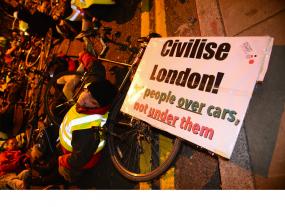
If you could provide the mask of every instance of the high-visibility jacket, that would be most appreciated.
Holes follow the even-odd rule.
[[[94,4],[103,5],[112,5],[116,4],[115,0],[83,0],[85,1],[79,0],[72,0],[71,3],[72,4],[82,9],[83,8],[87,8]]]
[[[108,112],[107,112],[103,115],[97,114],[93,114],[91,115],[79,113],[76,110],[76,106],[74,105],[68,112],[65,116],[60,127],[59,134],[60,142],[61,144],[67,151],[72,152],[72,147],[71,143],[72,139],[72,132],[76,130],[90,129],[93,127],[103,126],[106,122],[108,117]],[[102,150],[105,144],[105,139],[104,141],[101,137],[99,145],[97,149],[94,153],[95,154]]]

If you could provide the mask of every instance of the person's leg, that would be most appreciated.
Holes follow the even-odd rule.
[[[67,78],[69,79],[66,79],[66,82],[63,88],[63,92],[65,96],[68,99],[66,100],[71,100],[73,98],[74,92],[74,91],[76,87],[80,81],[80,78],[77,76],[73,76],[73,75]]]
[[[0,189],[24,189],[24,184],[23,180],[19,180],[17,175],[15,174],[17,173],[8,173],[0,177]]]
[[[92,25],[92,16],[90,16],[84,9],[84,15],[82,19],[82,25],[81,32],[75,37],[76,39],[80,39],[84,37],[86,32],[91,29]]]
[[[28,184],[29,180],[30,179],[32,175],[31,176],[31,171],[27,169],[25,170],[24,170],[20,173],[18,175],[14,176],[7,180],[7,183],[8,187],[12,188],[13,189],[26,189],[28,188]]]
[[[17,178],[21,180],[26,180],[30,178],[31,176],[31,170],[25,169],[27,170],[24,170],[20,173],[17,175]]]
[[[82,27],[81,31],[84,32],[88,31],[92,26],[92,17],[88,16],[90,15],[84,14],[84,16],[82,20]]]
[[[26,189],[24,181],[16,178],[12,178],[12,179],[7,180],[7,186],[12,189],[18,190],[22,190]]]

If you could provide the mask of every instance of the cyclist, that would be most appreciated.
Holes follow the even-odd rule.
[[[93,168],[100,159],[102,150],[105,144],[102,133],[101,135],[96,127],[102,127],[106,122],[111,104],[116,94],[116,89],[108,80],[104,79],[104,80],[93,82],[82,92],[76,104],[66,114],[61,124],[59,132],[60,143],[62,147],[63,155],[59,157],[59,172],[67,182],[77,182],[89,169]]]

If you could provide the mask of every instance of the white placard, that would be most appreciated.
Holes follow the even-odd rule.
[[[272,41],[272,37],[173,37],[171,38],[154,38],[150,41],[138,68],[131,85],[121,110],[158,128],[201,146],[226,158],[230,158],[235,144],[256,82],[262,73],[263,78],[266,70],[264,63],[269,60],[268,51],[271,51],[272,44],[268,44]]]

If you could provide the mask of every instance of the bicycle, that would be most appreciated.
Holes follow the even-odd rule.
[[[25,42],[21,42],[18,53],[24,53],[25,57],[24,61],[25,67],[26,67],[30,68],[34,66],[38,63],[40,64],[37,68],[42,68],[47,58],[48,57],[43,55],[45,54],[49,54],[50,50],[51,50],[53,34],[52,28],[49,28],[47,32],[44,37],[38,37],[37,35],[33,36],[30,35],[26,32],[27,28],[21,28],[21,24],[22,20],[19,20],[17,16],[12,16],[13,20],[14,19],[11,30],[18,30],[18,31],[21,35]],[[25,1],[18,4],[29,9],[31,9],[40,5],[38,1],[29,0],[25,0]],[[54,5],[52,9],[55,9],[55,0],[51,0],[49,6]],[[18,20],[18,27],[20,27],[16,29],[15,24]],[[4,5],[1,0],[1,2],[0,3]],[[5,8],[7,7],[3,7],[3,9]]]
[[[126,178],[133,181],[149,181],[159,176],[169,168],[179,151],[181,144],[181,139],[170,134],[153,127],[147,123],[129,115],[119,112],[133,77],[136,71],[136,67],[140,61],[150,38],[157,36],[153,34],[148,37],[138,39],[141,46],[133,62],[130,64],[119,62],[103,58],[99,56],[99,60],[129,67],[128,71],[118,90],[119,91],[111,108],[107,122],[104,128],[98,129],[107,135],[106,139],[112,162],[117,170]],[[78,76],[81,83],[79,85],[81,89],[84,85],[93,74],[89,73],[66,72],[55,76],[48,84],[45,96],[45,108],[49,119],[55,124],[59,125],[64,114],[76,100],[76,96],[71,100],[66,100],[63,95],[61,86],[57,84],[57,80],[62,77],[68,75],[74,75]],[[160,159],[162,151],[166,151],[163,155],[164,159]],[[65,107],[65,112],[61,111],[60,107]],[[75,92],[75,96],[80,93]],[[165,144],[159,144],[159,142],[163,142]],[[167,145],[166,149],[162,148]]]
[[[38,123],[41,117],[41,112],[43,115],[43,110],[42,108],[43,104],[41,104],[43,100],[42,97],[46,88],[46,84],[54,75],[55,71],[49,71],[48,65],[50,57],[53,55],[52,46],[52,29],[50,28],[44,38],[40,39],[39,50],[39,57],[27,68],[27,57],[32,54],[30,49],[26,57],[26,71],[28,75],[32,74],[36,77],[30,83],[36,85],[32,88],[27,88],[27,92],[25,98],[25,103],[29,103],[26,106],[26,110],[29,116],[26,124],[30,126],[30,133],[28,137],[28,141],[27,146],[28,147],[32,146],[34,137],[34,134],[38,127]],[[28,94],[31,89],[31,94]]]
[[[50,27],[47,33],[44,38],[39,39],[35,37],[33,38],[32,39],[32,43],[30,48],[27,53],[25,60],[25,66],[29,68],[34,66],[38,63],[39,63],[38,68],[43,69],[47,60],[49,55],[52,48],[52,43],[53,33],[51,28]]]

